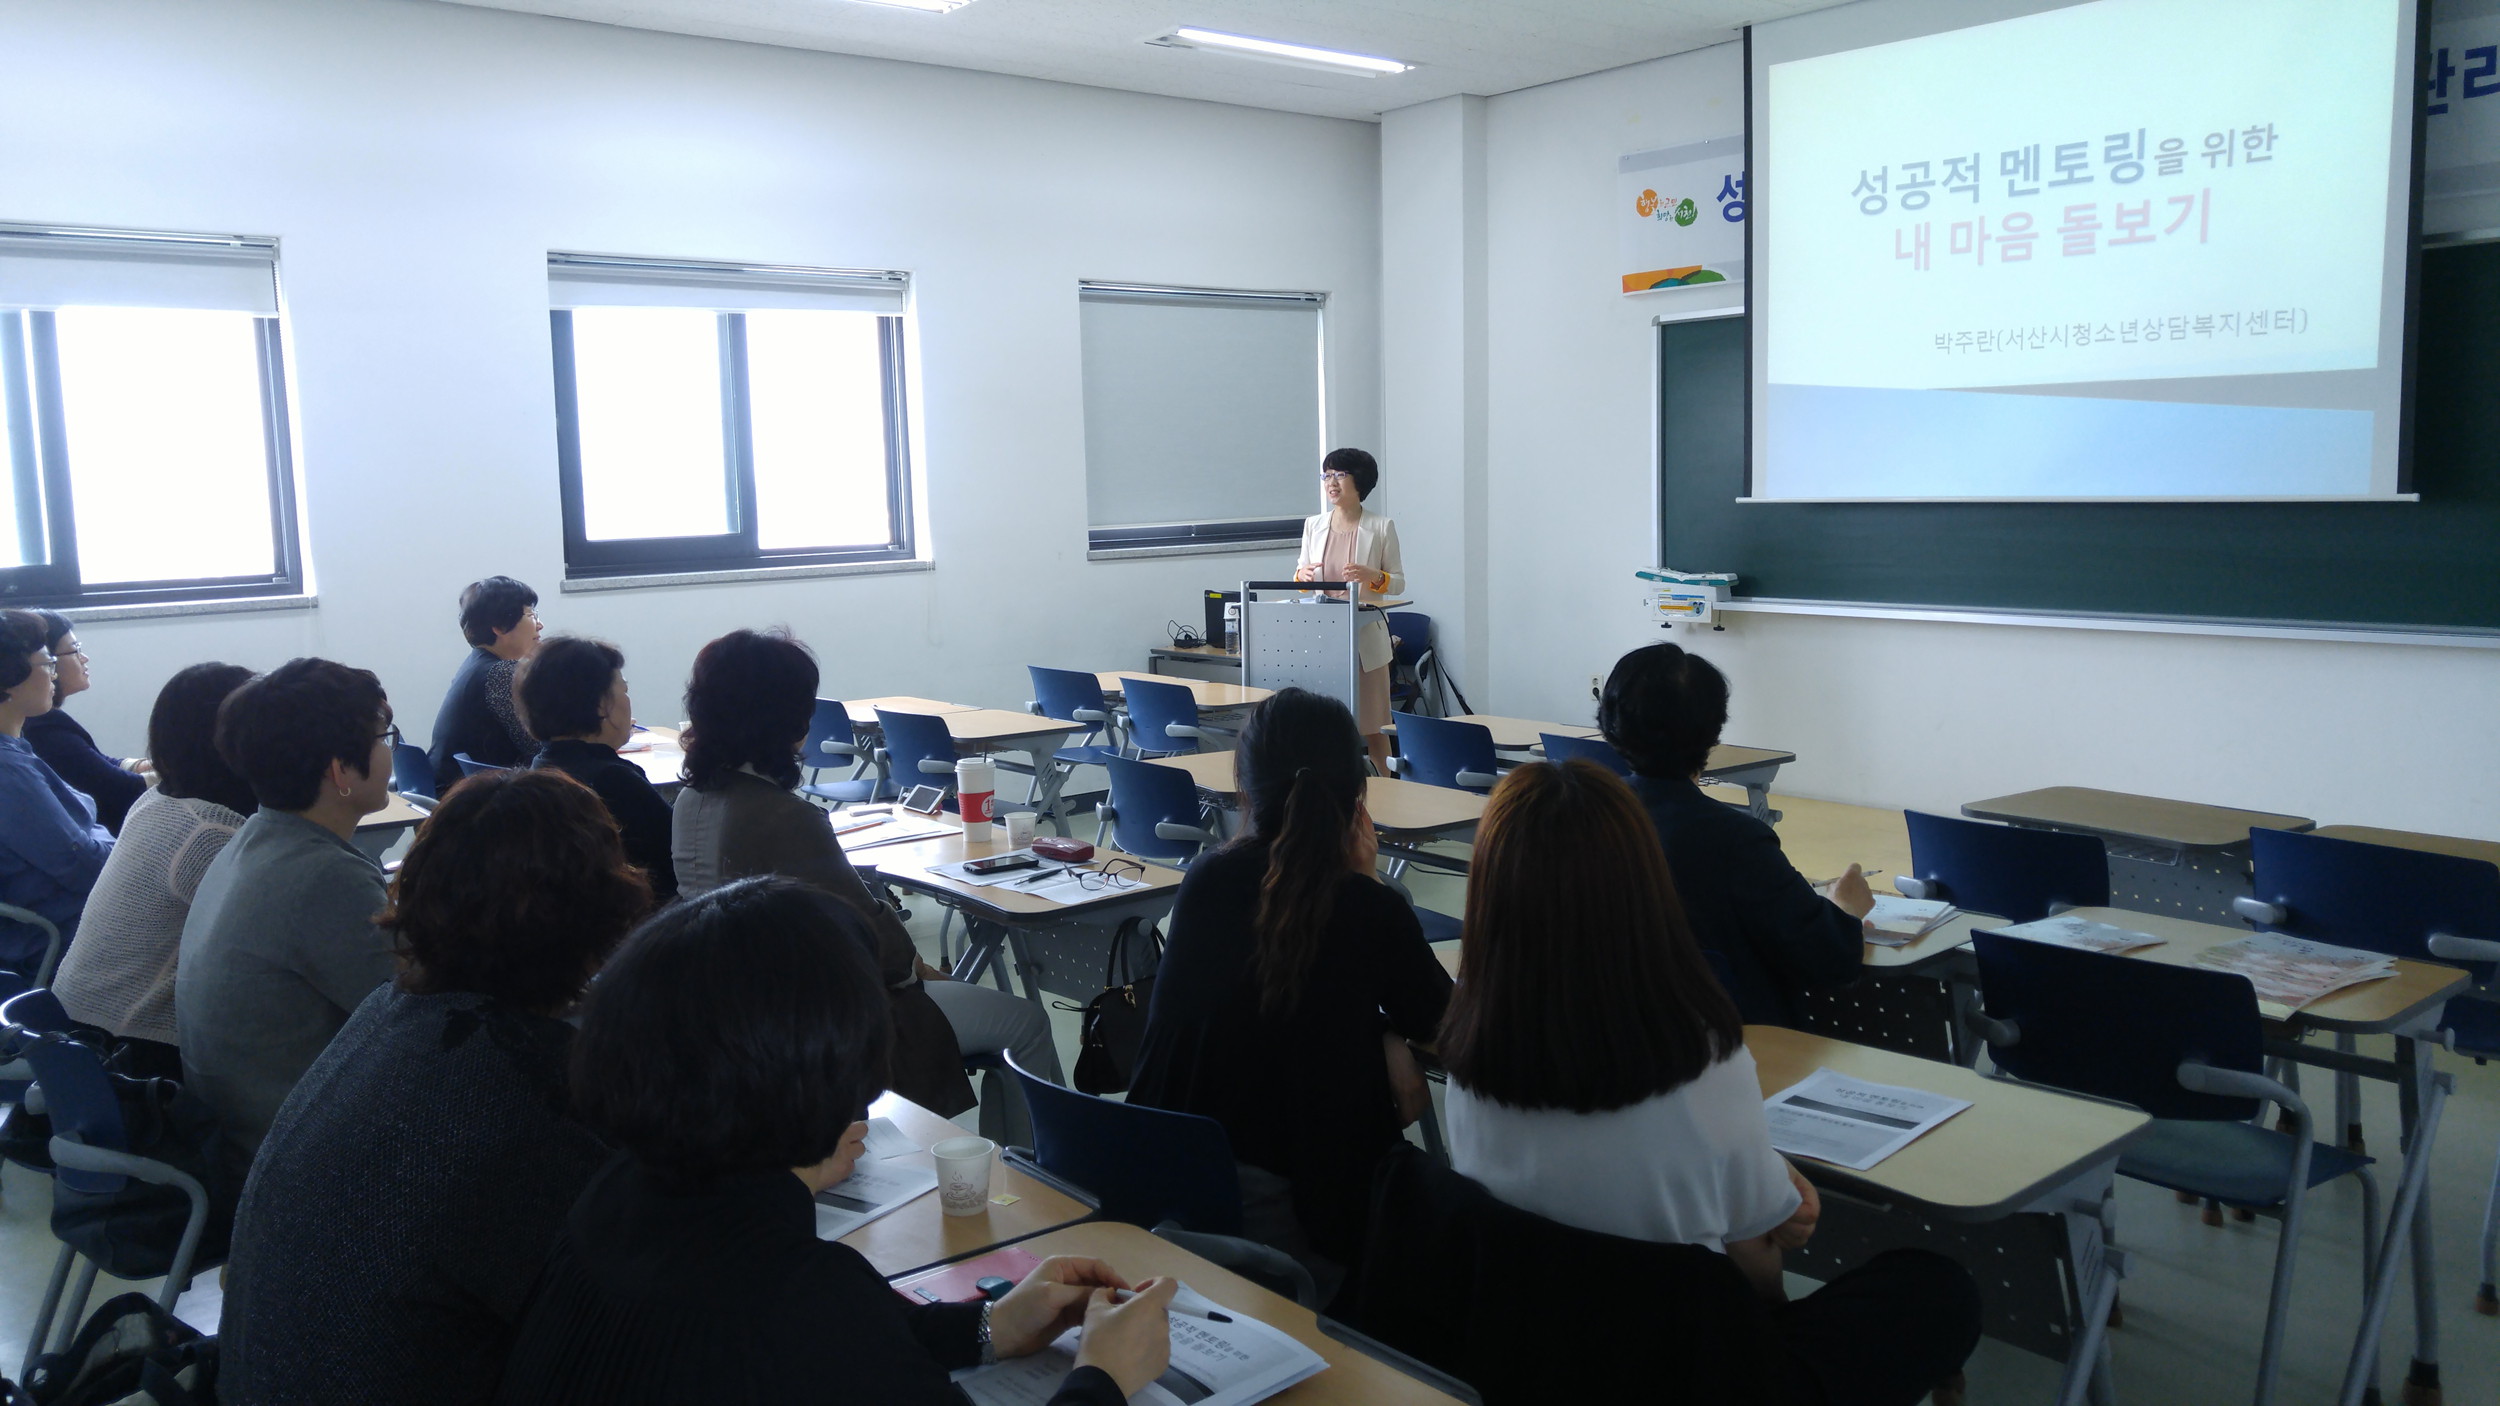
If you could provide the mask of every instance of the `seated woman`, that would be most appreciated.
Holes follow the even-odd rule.
[[[595,640],[560,635],[542,642],[534,655],[520,664],[514,680],[515,697],[524,720],[541,746],[530,767],[561,770],[595,791],[621,829],[626,857],[646,873],[654,896],[663,901],[676,895],[678,886],[671,854],[673,820],[670,809],[641,768],[618,756],[618,749],[631,739],[634,727],[631,698],[622,670],[625,656],[612,645]]]
[[[500,574],[471,583],[459,596],[459,625],[471,649],[455,672],[436,715],[429,754],[439,796],[463,779],[458,755],[489,766],[512,767],[524,764],[537,747],[518,715],[512,687],[516,665],[535,650],[541,633],[536,592],[524,582]]]
[[[1334,699],[1290,687],[1258,705],[1243,724],[1236,757],[1248,826],[1239,838],[1193,864],[1178,893],[1128,1101],[1215,1118],[1224,1125],[1241,1164],[1247,1233],[1305,1261],[1320,1280],[1334,1279],[1358,1256],[1366,1225],[1371,1175],[1380,1157],[1430,1105],[1406,1041],[1433,1038],[1452,988],[1408,901],[1373,876],[1377,843],[1365,805],[1365,745],[1347,708]]]
[[[699,653],[686,690],[685,783],[674,803],[673,857],[682,895],[695,896],[742,877],[775,873],[811,883],[860,910],[874,939],[872,951],[891,994],[896,1031],[891,1088],[949,1117],[975,1104],[961,1057],[1007,1050],[1027,1069],[1046,1074],[1058,1069],[1047,1018],[1033,1003],[994,989],[951,980],[921,962],[899,917],[870,893],[840,846],[824,811],[799,795],[800,751],[812,722],[820,672],[811,653],[787,634],[739,630],[711,642]],[[1018,1099],[994,1087],[981,1112],[981,1131],[1001,1142],[1029,1143]]]
[[[180,1079],[173,991],[182,931],[202,877],[258,805],[249,787],[215,750],[215,722],[222,701],[252,677],[251,670],[232,664],[204,663],[183,668],[160,691],[149,720],[147,745],[159,782],[135,803],[89,897],[79,938],[60,963],[52,988],[72,1019],[107,1030],[121,1040],[125,1072]]]
[[[1496,786],[1477,831],[1467,899],[1460,976],[1438,1044],[1450,1077],[1446,1111],[1452,1166],[1506,1203],[1562,1224],[1633,1239],[1700,1245],[1725,1253],[1764,1300],[1784,1301],[1781,1251],[1804,1245],[1820,1212],[1812,1186],[1771,1147],[1757,1075],[1736,1010],[1697,948],[1639,801],[1615,774],[1587,760],[1522,765]],[[1931,1391],[1958,1399],[1958,1373],[1979,1337],[1978,1293],[1969,1272],[1940,1255],[1904,1248],[1879,1255],[1774,1315],[1789,1354],[1772,1398],[1805,1406],[1911,1406]]]
[[[92,799],[67,784],[37,755],[24,735],[29,722],[53,708],[55,667],[45,643],[46,627],[39,615],[23,610],[0,610],[0,903],[34,912],[54,925],[64,945],[74,936],[83,908],[115,841],[98,819]],[[49,937],[36,925],[0,917],[0,968],[30,982],[42,979]]]
[[[218,1115],[222,1169],[237,1187],[285,1098],[356,1008],[396,971],[393,939],[373,925],[387,903],[381,869],[352,843],[360,819],[387,805],[397,727],[376,675],[325,659],[295,659],[240,686],[219,710],[217,750],[247,782],[260,805],[203,875],[185,921],[175,980],[175,1013],[185,1081]]]
[[[1598,721],[1605,737],[1635,769],[1631,786],[1652,820],[1696,939],[1725,962],[1728,991],[1746,1023],[1794,1024],[1796,995],[1807,990],[1848,984],[1860,976],[1864,937],[1862,920],[1873,908],[1872,892],[1855,864],[1823,895],[1790,865],[1771,826],[1704,793],[1697,783],[1727,721],[1729,689],[1725,677],[1709,662],[1670,643],[1636,649],[1619,660],[1602,689]]]
[[[864,1147],[866,1108],[881,1086],[891,1022],[861,911],[807,884],[754,878],[684,900],[648,921],[628,939],[587,999],[573,1064],[574,1107],[619,1151],[581,1193],[531,1294],[495,1399],[520,1406],[665,1406],[698,1401],[720,1406],[933,1406],[961,1402],[948,1370],[1037,1351],[1082,1322],[1081,1346],[1052,1406],[1116,1406],[1162,1373],[1170,1354],[1166,1308],[1178,1281],[1152,1281],[1134,1290],[1101,1261],[1054,1256],[993,1304],[906,1304],[854,1248],[817,1238],[812,1195],[845,1179]]]
[[[593,975],[651,903],[647,884],[623,853],[614,824],[596,796],[561,773],[505,771],[460,785],[418,830],[378,924],[401,945],[397,980],[370,993],[289,1095],[258,1154],[237,1215],[222,1324],[220,1398],[244,1406],[346,1402],[460,1403],[490,1401],[525,1300],[569,1209],[609,1151],[567,1114],[566,1071],[574,1030],[564,1021]]]
[[[108,757],[96,745],[91,735],[63,708],[68,698],[91,687],[89,660],[76,637],[74,622],[51,609],[31,612],[44,622],[47,647],[56,662],[53,709],[28,719],[24,736],[37,754],[71,787],[88,795],[95,804],[99,821],[118,836],[128,811],[147,789],[145,762]]]

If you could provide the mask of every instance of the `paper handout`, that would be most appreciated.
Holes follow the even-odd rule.
[[[1819,1068],[1814,1074],[1765,1101],[1773,1148],[1856,1170],[1870,1169],[1920,1136],[1972,1105],[1969,1101],[1914,1088],[1877,1084]]]

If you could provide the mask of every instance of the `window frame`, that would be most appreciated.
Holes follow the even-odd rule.
[[[0,450],[7,457],[19,503],[31,487],[37,496],[45,562],[0,569],[0,606],[69,609],[301,596],[305,594],[283,335],[279,316],[254,314],[267,491],[274,555],[272,571],[219,577],[170,578],[89,585],[79,575],[75,499],[61,390],[56,315],[52,309],[0,309],[0,393],[20,412],[10,420],[16,432]],[[28,544],[28,524],[20,522],[21,551]]]
[[[760,547],[744,311],[715,311],[720,348],[723,466],[732,512],[729,533],[665,538],[594,540],[587,535],[572,308],[553,308],[549,312],[555,397],[558,469],[566,582],[586,582],[618,577],[723,575],[781,568],[910,564],[918,560],[916,511],[913,497],[905,313],[878,312],[888,538],[882,543],[858,547],[767,550]]]

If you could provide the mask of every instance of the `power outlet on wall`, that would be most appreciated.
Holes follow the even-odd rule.
[[[1602,694],[1602,675],[1592,674],[1589,678],[1589,692],[1593,701],[1598,700]]]

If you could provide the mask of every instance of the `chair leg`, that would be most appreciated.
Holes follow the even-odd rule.
[[[57,1312],[76,1253],[69,1245],[63,1244],[60,1249],[34,1324],[18,1376],[21,1381],[30,1375],[35,1361],[44,1350],[50,1326]]]
[[[2348,1071],[2340,1071],[2335,1074],[2335,1127],[2341,1133],[2344,1148],[2357,1153],[2366,1151],[2364,1133],[2361,1121],[2359,1075]],[[2357,1053],[2357,1038],[2349,1032],[2336,1035],[2335,1047],[2339,1053],[2349,1055]]]
[[[2500,1315],[2500,1293],[2495,1293],[2496,1283],[2500,1279],[2500,1234],[2500,1157],[2495,1157],[2492,1185],[2487,1197],[2480,1242],[2481,1279],[2474,1305],[2477,1313],[2487,1316]]]
[[[2279,1374],[2281,1342],[2287,1325],[2290,1286],[2294,1271],[2305,1207],[2309,1158],[2305,1146],[2295,1157],[2284,1203],[2254,1398],[2255,1406],[2270,1406]],[[2300,1118],[2297,1136],[2311,1136],[2307,1118]]]
[[[75,1337],[99,1271],[97,1261],[82,1258],[78,1276],[52,1327],[51,1351],[65,1351]]]

